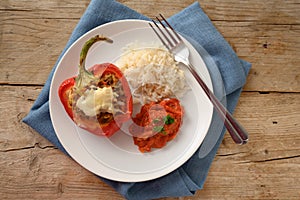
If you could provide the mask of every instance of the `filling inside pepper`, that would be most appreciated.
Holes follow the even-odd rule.
[[[73,97],[70,97],[75,104],[73,108],[77,114],[81,119],[92,120],[96,117],[100,125],[104,126],[108,124],[113,120],[115,115],[118,115],[126,113],[126,104],[123,99],[126,99],[125,93],[122,87],[121,83],[114,73],[104,73],[98,81],[90,85],[86,86],[82,92],[82,95],[75,93]]]

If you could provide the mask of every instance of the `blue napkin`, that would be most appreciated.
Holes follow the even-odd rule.
[[[243,60],[240,60],[230,46],[215,28],[209,19],[200,7],[199,3],[196,2],[177,14],[169,18],[169,22],[174,25],[176,30],[190,39],[202,56],[210,72],[214,87],[215,93],[220,100],[227,99],[227,107],[229,111],[233,112],[238,100],[242,87],[245,83],[247,75],[251,65]],[[209,154],[205,157],[200,159],[197,152],[183,165],[176,170],[158,179],[136,183],[127,183],[114,181],[102,178],[101,179],[112,187],[127,199],[134,200],[152,199],[164,197],[176,197],[192,195],[198,190],[202,188],[209,170],[211,164],[216,154],[218,148],[222,140],[225,130],[223,129],[216,144]],[[74,30],[66,46],[49,76],[41,93],[38,97],[29,113],[23,120],[26,123],[55,145],[62,151],[67,154],[63,147],[58,140],[54,131],[49,114],[49,92],[52,76],[56,66],[61,57],[74,41],[88,31],[98,26],[108,22],[124,19],[139,19],[150,20],[148,18],[114,0],[92,0],[87,9]],[[213,125],[207,134],[212,134],[215,130]],[[214,115],[212,125],[218,119]],[[224,86],[225,90],[225,94],[219,89]]]

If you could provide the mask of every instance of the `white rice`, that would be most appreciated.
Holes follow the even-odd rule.
[[[184,72],[179,68],[178,63],[174,60],[173,55],[163,48],[155,47],[157,48],[141,48],[137,49],[129,48],[126,51],[116,63],[117,66],[121,69],[125,76],[131,88],[133,95],[133,103],[139,103],[144,104],[153,101],[158,101],[164,98],[170,97],[174,97],[178,98],[182,97],[186,89],[186,84]]]

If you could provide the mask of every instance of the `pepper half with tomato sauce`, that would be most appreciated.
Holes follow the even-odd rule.
[[[112,42],[111,40],[105,37],[101,37],[97,35],[86,42],[81,51],[80,58],[79,72],[78,76],[67,79],[61,83],[58,93],[65,110],[71,119],[80,127],[96,135],[110,136],[119,130],[123,123],[130,119],[132,112],[132,99],[130,89],[126,79],[118,67],[110,63],[96,64],[88,70],[85,69],[85,58],[90,47],[97,41],[103,41]]]

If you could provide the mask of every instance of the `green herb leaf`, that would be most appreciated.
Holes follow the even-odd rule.
[[[174,123],[175,119],[173,118],[169,115],[168,115],[165,117],[164,117],[163,121],[164,119],[164,124],[169,125],[173,123]]]

